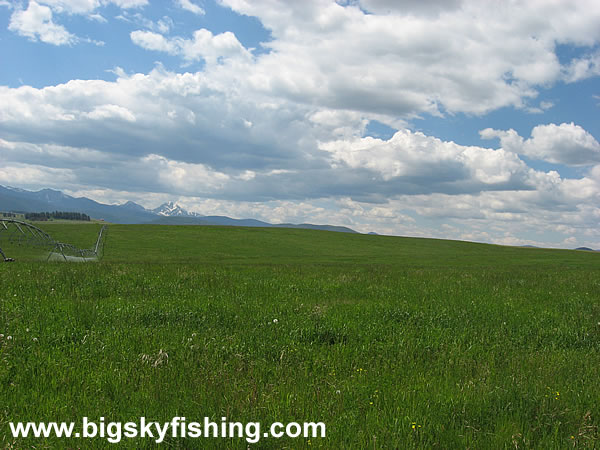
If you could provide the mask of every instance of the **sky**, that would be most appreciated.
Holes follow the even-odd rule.
[[[557,248],[600,247],[600,3],[596,0],[337,0],[36,0],[0,0],[0,184],[30,190],[49,188],[115,205],[131,200],[151,209],[168,200],[201,214],[284,222],[344,225],[361,232],[464,240],[509,245],[532,245]]]

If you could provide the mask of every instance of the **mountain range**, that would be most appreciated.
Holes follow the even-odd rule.
[[[147,209],[131,200],[119,205],[111,205],[100,203],[85,197],[73,197],[52,189],[43,189],[39,191],[29,191],[18,188],[0,186],[0,212],[39,212],[64,211],[84,213],[95,219],[102,219],[108,222],[123,224],[141,224],[145,223],[183,225],[218,225],[256,227],[272,227],[301,228],[353,233],[358,233],[348,227],[330,225],[298,224],[275,224],[253,219],[235,219],[225,216],[204,216],[195,212],[189,212],[176,203],[172,202],[165,203],[154,209]]]

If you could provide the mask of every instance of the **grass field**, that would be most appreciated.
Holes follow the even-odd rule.
[[[195,439],[169,438],[161,445],[172,448],[590,448],[600,446],[600,253],[516,248],[460,242],[361,235],[306,230],[144,225],[109,225],[104,259],[99,263],[45,263],[26,252],[14,263],[0,266],[0,447],[31,448],[105,448],[108,439],[13,439],[8,423],[19,421],[81,421],[83,416],[95,421],[137,421],[139,417],[166,422],[176,415],[199,421],[207,416],[216,421],[260,422],[264,430],[273,422],[325,422],[326,438],[263,438],[254,445],[241,438]],[[55,239],[91,248],[100,224],[41,224]],[[156,446],[152,439],[123,439],[116,447],[149,448]]]

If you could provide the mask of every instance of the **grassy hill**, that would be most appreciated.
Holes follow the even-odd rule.
[[[288,264],[311,265],[320,264],[383,265],[400,268],[412,267],[458,269],[466,267],[493,268],[524,267],[569,268],[573,267],[600,268],[600,254],[569,250],[513,247],[445,240],[339,233],[318,230],[215,226],[109,225],[105,262],[181,263],[185,262],[201,264],[248,264],[269,265]],[[74,244],[82,247],[91,247],[103,223],[79,223],[37,222],[36,224],[57,240]]]
[[[260,422],[264,432],[272,422],[325,422],[326,438],[263,438],[256,445],[241,438],[166,438],[166,445],[173,448],[398,448],[568,448],[598,446],[600,382],[600,253],[520,248],[449,241],[361,235],[292,229],[134,225],[109,225],[103,262],[79,264],[51,263],[23,259],[0,268],[0,436],[13,446],[105,448],[106,438],[63,440],[52,437],[14,440],[8,433],[10,421],[81,421],[82,416],[97,421],[137,421],[139,417],[165,422],[178,415],[200,422],[206,415],[216,421]],[[49,224],[41,226],[56,239],[88,247],[94,242],[99,224]],[[155,444],[152,439],[122,439],[121,446],[151,449]]]

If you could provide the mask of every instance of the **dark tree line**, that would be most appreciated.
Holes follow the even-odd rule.
[[[28,220],[42,221],[46,221],[52,219],[76,220],[81,221],[90,221],[90,217],[84,213],[74,212],[69,212],[55,211],[53,212],[27,213],[25,213],[25,218]]]

